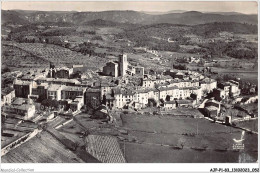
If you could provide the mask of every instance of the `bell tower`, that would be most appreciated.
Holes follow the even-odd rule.
[[[119,67],[120,65],[119,70],[119,76],[124,76],[126,73],[128,65],[127,58],[127,54],[122,54],[120,55],[119,56]]]

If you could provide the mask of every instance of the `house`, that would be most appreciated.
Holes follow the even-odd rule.
[[[116,103],[115,102],[115,98],[110,94],[105,94],[107,95],[103,95],[103,98],[102,103],[106,105],[107,107],[112,108],[114,107]]]
[[[230,87],[230,93],[229,93],[231,97],[236,97],[240,95],[241,91],[239,88],[239,82],[232,80],[231,80],[228,82],[225,83],[228,84]]]
[[[115,84],[107,82],[100,82],[100,85],[99,86],[101,90],[101,97],[105,96],[103,95],[111,94],[113,97],[113,91],[114,93],[113,89],[117,86]]]
[[[218,116],[220,112],[221,107],[221,103],[217,101],[210,99],[212,100],[208,100],[205,104],[205,105],[204,109],[207,116],[213,118]]]
[[[29,81],[27,81],[15,80],[14,83],[13,87],[15,91],[15,96],[18,97],[24,98],[28,98],[29,94],[30,96],[32,92],[32,89],[33,83]]]
[[[155,86],[155,79],[153,80],[145,78],[146,79],[141,79],[141,86],[145,88],[154,88]]]
[[[191,100],[185,99],[187,100],[176,100],[176,107],[193,107],[196,103],[196,101],[195,100]]]
[[[180,91],[180,89],[176,86],[172,86],[174,87],[162,87],[158,88],[159,94],[159,100],[165,100],[169,101],[174,99],[178,99],[183,96],[181,96],[182,91]]]
[[[2,90],[1,95],[1,106],[5,105],[6,103],[7,105],[11,104],[15,97],[15,90],[11,88],[7,88],[9,89]]]
[[[220,89],[224,90],[225,95],[225,99],[226,98],[230,96],[230,88],[231,88],[229,83],[225,82],[227,83],[220,83],[219,86]]]
[[[47,88],[47,98],[50,99],[60,100],[62,99],[61,96],[61,91],[63,87],[64,86],[60,85],[53,84],[51,85]]]
[[[71,76],[73,72],[73,68],[69,68],[65,67],[56,68],[55,65],[54,66],[51,62],[50,64],[50,69],[49,67],[48,77],[53,78],[64,78],[69,79]]]
[[[61,90],[61,99],[70,99],[74,100],[76,97],[81,96],[83,97],[85,93],[86,89],[85,87],[69,86],[63,86]]]
[[[225,90],[218,88],[216,89],[214,89],[213,92],[213,96],[214,96],[216,100],[221,101],[221,100],[226,98],[227,97],[226,94]]]
[[[90,106],[93,108],[96,108],[100,106],[101,102],[101,89],[99,88],[88,88],[85,93],[85,105]]]
[[[174,100],[175,101],[170,101],[164,102],[163,107],[163,109],[168,110],[172,109],[176,109],[176,101]]]
[[[37,84],[45,83],[52,84],[62,85],[71,86],[79,85],[82,83],[76,79],[66,79],[64,78],[60,79],[56,78],[58,79],[54,78],[39,78],[36,80]]]
[[[134,92],[129,90],[129,91],[124,90],[120,89],[115,89],[114,95],[115,101],[115,107],[118,108],[123,108],[123,107],[128,105],[132,103],[133,101]]]
[[[119,71],[118,67],[118,63],[114,62],[109,62],[105,64],[107,65],[103,67],[103,72],[104,74],[109,76],[118,77],[118,73]]]
[[[208,117],[214,118],[218,116],[218,111],[217,107],[213,106],[209,106],[204,108],[205,112]]]
[[[56,72],[53,74],[55,75],[54,78],[64,78],[69,79],[71,76],[73,72],[73,68],[70,68],[63,67],[59,68],[56,68]]]
[[[200,80],[200,84],[202,91],[206,91],[208,93],[212,91],[213,91],[213,89],[217,88],[217,81],[213,79],[207,78],[203,79],[201,82]]]
[[[144,107],[148,105],[148,99],[149,97],[148,90],[135,90],[134,93],[133,97],[133,101],[138,103],[142,105],[142,107]],[[151,91],[150,95],[154,94],[152,92]],[[150,97],[153,98],[153,96]]]
[[[33,117],[35,113],[35,105],[33,105],[31,101],[29,100],[31,99],[25,99],[19,98],[21,99],[17,99],[11,104],[13,105],[7,106],[4,107],[4,112],[6,112],[18,115],[19,115],[21,119],[22,118],[26,120],[27,120]]]
[[[82,109],[80,108],[82,108],[84,104],[84,100],[83,96],[78,96],[70,103],[69,104],[70,109],[74,112],[74,111],[78,111]]]
[[[41,101],[47,99],[47,92],[48,84],[46,83],[42,83],[38,85],[33,85],[32,89],[32,93],[29,95],[29,99],[30,98],[34,100],[38,100]]]

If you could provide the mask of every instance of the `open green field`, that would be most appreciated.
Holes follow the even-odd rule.
[[[246,158],[246,161],[253,162],[256,160],[254,156],[258,153],[251,152],[244,154],[237,152],[231,151],[223,152],[211,151],[213,150],[207,151],[196,151],[189,149],[175,150],[169,147],[155,146],[153,145],[149,146],[140,144],[132,143],[125,143],[125,150],[126,159],[128,163],[232,163],[239,162],[239,158]],[[121,141],[121,148],[124,148],[124,143]]]
[[[253,68],[245,70],[244,69],[240,70],[238,69],[222,68],[218,68],[214,67],[213,69],[212,67],[212,71],[217,72],[219,74],[225,75],[226,74],[231,75],[237,78],[240,78],[240,80],[245,81],[256,84],[258,84],[258,69]]]
[[[173,117],[168,116],[162,117],[160,116],[126,115],[122,114],[121,116],[123,123],[123,127],[128,131],[128,135],[132,136],[136,139],[136,143],[132,143],[126,142],[126,158],[128,162],[175,162],[179,163],[186,162],[238,162],[239,154],[233,151],[233,139],[239,139],[241,135],[241,130],[218,124],[216,124],[204,119],[200,119]],[[249,154],[252,162],[257,160],[257,135],[246,134],[245,149],[246,154]],[[204,151],[199,151],[193,148],[201,149],[204,148]],[[177,146],[184,149],[172,149]],[[176,155],[183,155],[183,157],[177,157]],[[208,157],[203,156],[208,154]]]

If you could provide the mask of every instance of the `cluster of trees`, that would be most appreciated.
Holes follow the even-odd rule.
[[[96,31],[87,31],[85,30],[79,33],[85,34],[96,35]]]
[[[203,53],[209,54],[213,56],[216,56],[221,57],[226,55],[237,59],[252,59],[257,57],[258,55],[257,48],[253,45],[252,44],[240,41],[229,42],[227,43],[223,41],[219,41],[212,43],[201,44],[199,45],[204,48]]]
[[[258,56],[257,54],[257,50],[240,49],[237,49],[233,50],[235,49],[231,50],[233,49],[229,50],[231,49],[227,50],[226,54],[231,57],[239,59],[253,59],[257,57]]]
[[[236,81],[237,80],[235,76],[233,75],[227,74],[223,74],[225,75],[218,75],[216,79],[217,83],[227,82],[227,81],[231,80],[235,80]]]
[[[165,24],[157,24],[155,25],[151,25],[134,28],[129,29],[124,32],[117,34],[117,38],[122,39],[126,39],[131,41],[135,43],[137,47],[148,47],[155,50],[170,51],[177,51],[180,49],[179,45],[182,44],[186,44],[189,38],[183,37],[183,32],[185,32],[182,26],[176,26]],[[168,42],[169,37],[171,41],[175,41],[173,42]]]
[[[199,35],[205,38],[214,37],[218,36],[218,33],[223,31],[236,33],[241,34],[257,34],[258,30],[257,29],[257,25],[247,24],[238,23],[230,22],[213,22],[215,23],[211,23],[196,25],[192,27],[191,28],[190,32],[194,34]]]
[[[41,33],[40,35],[43,36],[64,36],[71,35],[76,33],[76,29],[74,28],[61,28],[57,29],[51,29]]]
[[[175,69],[182,70],[187,70],[187,66],[184,64],[173,64],[173,68]]]
[[[104,39],[100,36],[96,36],[92,37],[92,40],[102,40]]]
[[[59,106],[59,102],[56,100],[48,99],[46,99],[42,101],[41,105],[45,107],[46,109],[46,107],[51,108],[56,108],[56,110]]]

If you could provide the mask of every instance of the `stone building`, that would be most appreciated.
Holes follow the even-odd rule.
[[[114,62],[109,62],[106,64],[107,65],[103,67],[103,72],[104,74],[109,76],[118,77],[119,70],[118,67],[118,63]]]
[[[15,90],[15,96],[18,97],[24,98],[28,98],[29,94],[30,96],[32,92],[32,82],[27,81],[23,81],[17,80],[14,83],[13,87]]]

